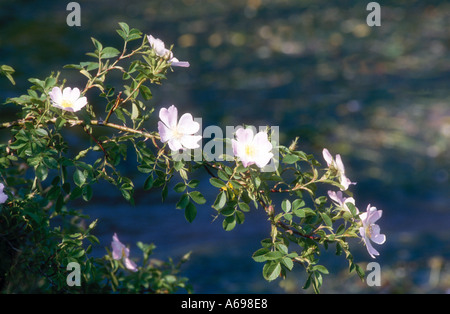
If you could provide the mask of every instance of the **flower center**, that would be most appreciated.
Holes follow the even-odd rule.
[[[65,108],[72,107],[73,105],[71,101],[63,100],[61,104],[61,106]]]
[[[256,155],[256,151],[254,146],[250,145],[246,145],[245,148],[245,154],[250,157],[254,157]]]
[[[173,130],[173,133],[172,134],[174,138],[179,140],[180,139],[182,138],[183,134],[184,133],[179,132],[176,126]]]
[[[372,226],[374,225],[370,224],[371,225],[367,226],[365,232],[366,230],[366,236],[367,234],[368,238],[371,238],[371,234],[373,230],[372,231]]]

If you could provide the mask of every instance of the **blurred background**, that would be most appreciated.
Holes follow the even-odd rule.
[[[155,109],[175,103],[179,110],[203,118],[203,125],[279,125],[281,144],[288,145],[299,135],[299,149],[315,154],[320,161],[323,147],[342,155],[348,177],[359,184],[352,187],[358,207],[364,211],[368,203],[384,211],[379,224],[388,241],[382,246],[375,246],[382,255],[375,260],[381,265],[382,287],[369,287],[354,275],[348,275],[345,257],[335,257],[333,248],[323,252],[322,262],[332,274],[324,276],[323,293],[450,293],[450,66],[450,4],[446,1],[382,1],[381,6],[381,27],[369,27],[366,23],[368,1],[301,0],[149,0],[145,1],[107,0],[78,1],[81,7],[81,27],[69,27],[66,23],[68,1],[0,0],[0,63],[13,66],[17,85],[11,86],[5,77],[0,77],[0,101],[26,93],[30,77],[43,78],[59,70],[71,86],[84,86],[84,77],[74,70],[62,70],[63,65],[89,60],[85,53],[93,50],[91,35],[107,46],[123,47],[116,30],[120,21],[161,39],[169,46],[174,43],[174,56],[191,64],[190,68],[175,68],[163,85],[152,89]],[[171,195],[163,205],[159,191],[137,191],[135,207],[129,206],[112,187],[95,189],[94,202],[78,204],[92,219],[99,218],[97,234],[102,243],[96,254],[102,255],[110,245],[112,234],[117,232],[121,241],[131,246],[131,256],[138,257],[137,241],[156,244],[155,257],[166,260],[169,255],[176,260],[191,250],[191,260],[181,268],[198,293],[311,293],[301,289],[306,278],[301,269],[289,275],[287,280],[268,283],[262,278],[262,265],[254,262],[250,255],[260,247],[260,240],[269,236],[270,227],[262,210],[251,210],[244,223],[231,232],[223,232],[220,219],[213,221],[215,191],[206,184],[200,188],[210,202],[199,207],[196,220],[190,225],[185,219],[183,212],[175,209],[177,195]],[[363,246],[356,242],[351,245],[356,260],[363,266],[372,260]],[[13,108],[4,105],[0,116],[3,121]],[[138,184],[145,179],[136,173]]]

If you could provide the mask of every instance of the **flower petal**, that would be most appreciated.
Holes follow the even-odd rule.
[[[367,212],[369,213],[367,219],[370,224],[372,224],[374,223],[382,217],[382,210],[377,210],[376,207],[372,207],[371,208],[370,203],[367,208]]]
[[[344,173],[341,172],[340,175],[340,183],[344,189],[340,189],[343,191],[346,191],[351,183],[351,181],[346,177]]]
[[[72,93],[72,88],[68,87],[65,87],[62,92],[62,96],[63,100],[68,100],[70,99],[71,91]]]
[[[335,160],[336,165],[337,169],[338,172],[342,174],[345,174],[345,168],[341,158],[340,154],[337,154]]]
[[[185,67],[189,67],[190,66],[189,62],[185,61],[180,61],[176,58],[175,57],[171,58],[168,62],[169,62],[171,66]]]
[[[253,131],[251,128],[243,129],[245,128],[240,128],[235,132],[237,141],[238,141],[243,144],[250,143],[253,139]]]
[[[125,246],[120,242],[116,233],[113,236],[113,240],[111,244],[112,250],[113,250],[112,253],[113,259],[114,259],[118,260],[122,258],[124,253],[127,253]]]
[[[136,263],[134,263],[131,259],[127,258],[124,259],[124,264],[126,268],[134,272],[137,272],[138,271]]]
[[[342,192],[340,191],[337,192],[333,191],[329,190],[331,191],[328,191],[328,195],[330,199],[334,201],[340,205],[344,204],[343,203]]]
[[[200,128],[200,124],[198,122],[194,121],[192,116],[190,113],[186,113],[181,116],[181,117],[178,122],[177,128],[178,132],[185,134],[193,134],[197,132]]]
[[[51,92],[49,92],[49,95],[53,103],[55,103],[60,104],[62,100],[62,92],[60,88],[58,87],[53,87]]]
[[[234,156],[238,156],[241,149],[242,144],[236,140],[234,139],[231,140],[232,144],[232,147]]]
[[[168,51],[165,47],[165,45],[163,41],[158,38],[156,38],[151,35],[147,35],[148,40],[150,45],[154,50],[157,55],[161,57],[164,57]]]
[[[379,253],[372,245],[369,239],[365,238],[365,241],[366,247],[371,257],[374,258],[379,255]]]
[[[195,149],[200,147],[201,146],[197,143],[202,139],[202,136],[198,135],[184,135],[180,140],[182,147],[188,149]]]
[[[80,97],[81,94],[79,89],[77,88],[73,88],[71,92],[70,91],[70,96],[69,98],[72,103],[76,102]]]
[[[376,234],[378,235],[372,236],[371,240],[376,243],[380,245],[385,243],[386,240],[386,236],[383,234]]]
[[[247,167],[255,163],[255,162],[251,160],[245,156],[241,157],[240,158],[240,159],[244,167]]]
[[[164,108],[161,108],[159,113],[159,117],[164,124],[171,129],[175,128],[177,125],[178,113],[177,108],[173,105],[171,105],[168,109]]]
[[[333,163],[333,159],[332,156],[329,151],[325,148],[324,148],[322,153],[323,155],[323,157],[327,163],[328,167],[331,167],[329,166]]]
[[[80,97],[74,102],[73,107],[74,112],[81,110],[82,108],[86,106],[87,102],[87,98],[85,97]]]
[[[270,161],[273,156],[274,156],[273,153],[267,152],[263,153],[258,153],[254,159],[256,165],[260,168],[262,168],[266,166]]]
[[[165,143],[166,142],[172,137],[172,132],[163,122],[159,121],[158,122],[158,131],[160,136],[161,142]]]
[[[255,135],[253,139],[253,143],[258,150],[259,151],[263,152],[267,152],[271,151],[273,147],[271,143],[269,142],[267,133],[262,131]]]
[[[4,186],[1,182],[0,184],[0,204],[1,204],[5,203],[8,198],[8,196],[3,192],[4,188]]]
[[[53,107],[63,110],[71,112],[74,112],[74,109],[71,107],[67,107],[59,106],[61,105],[54,103],[56,104],[52,104]]]
[[[170,138],[168,141],[169,148],[173,151],[177,151],[177,152],[181,149],[183,149],[183,147],[180,141],[181,140],[179,140],[175,138]]]

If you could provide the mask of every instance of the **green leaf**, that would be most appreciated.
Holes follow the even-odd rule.
[[[293,212],[296,216],[300,218],[304,218],[306,215],[305,216],[305,211],[301,208],[295,208],[293,211]]]
[[[284,212],[288,213],[291,209],[291,202],[288,200],[286,199],[282,201],[281,207]]]
[[[174,164],[174,168],[176,171],[180,171],[180,169],[182,169],[184,165],[184,162],[182,161],[175,161]]]
[[[235,208],[231,206],[230,206],[223,208],[220,212],[221,215],[226,216],[230,216],[234,215],[235,211]]]
[[[101,56],[100,54],[101,59],[106,59],[115,57],[120,54],[120,51],[113,47],[105,47],[101,52]]]
[[[298,161],[299,161],[299,157],[295,155],[291,154],[287,155],[283,158],[283,163],[290,164],[292,164]]]
[[[121,28],[128,37],[129,31],[129,27],[127,23],[123,22],[120,22],[118,23]]]
[[[235,213],[236,215],[236,222],[239,224],[243,224],[245,220],[245,214],[242,212],[238,210],[237,209]]]
[[[178,193],[181,193],[185,191],[186,189],[186,185],[182,182],[177,183],[174,187],[174,191]]]
[[[93,195],[93,191],[91,186],[89,185],[85,185],[82,190],[82,195],[83,199],[87,202],[91,200]]]
[[[290,270],[292,270],[292,269],[294,265],[292,259],[288,257],[284,257],[282,260],[283,265]]]
[[[100,52],[103,48],[102,44],[97,40],[95,38],[91,37],[91,39],[96,49]]]
[[[132,110],[131,119],[133,120],[137,119],[140,115],[140,111],[138,106],[134,101],[132,104]]]
[[[262,248],[253,253],[252,258],[253,258],[255,262],[265,262],[267,260],[265,256],[270,250],[267,248]]]
[[[58,130],[62,128],[65,124],[67,122],[64,118],[60,117],[59,117],[56,119],[55,126],[57,129]]]
[[[317,266],[313,266],[312,269],[312,270],[321,272],[321,273],[325,274],[329,274],[329,272],[325,266],[321,265],[315,265]]]
[[[76,169],[74,173],[73,178],[75,184],[80,187],[84,185],[86,181],[86,178],[84,174],[80,169]]]
[[[0,73],[6,76],[10,82],[14,85],[15,85],[15,82],[11,74],[15,72],[15,70],[11,67],[7,65],[2,65],[0,68]]]
[[[357,211],[355,206],[351,203],[349,202],[347,202],[345,203],[350,210],[351,214],[355,217],[357,215]]]
[[[179,209],[183,209],[187,207],[185,206],[187,206],[189,202],[189,198],[188,194],[183,194],[178,202],[177,201],[176,208]]]
[[[44,157],[44,159],[43,160],[46,166],[52,169],[58,169],[59,164],[58,163],[56,159],[49,157]]]
[[[39,79],[35,78],[31,78],[29,79],[28,80],[28,81],[37,86],[42,87],[40,88],[44,89],[45,83],[45,82]]]
[[[250,210],[250,208],[248,204],[243,202],[239,202],[241,203],[238,203],[239,208],[244,212],[249,212]]]
[[[337,237],[338,236],[343,234],[345,230],[345,226],[346,225],[342,224],[337,228],[336,233]]]
[[[284,255],[282,252],[278,251],[270,251],[272,252],[268,252],[265,256],[266,260],[277,260],[281,259]]]
[[[188,183],[188,187],[192,188],[196,188],[200,183],[200,181],[195,179],[192,180]]]
[[[43,181],[47,178],[48,174],[48,170],[46,166],[44,164],[40,164],[36,169],[35,171],[36,175],[39,180]]]
[[[141,85],[139,88],[141,94],[145,100],[150,100],[152,97],[152,93],[148,86]]]
[[[192,191],[194,192],[190,192],[189,195],[194,202],[201,205],[206,203],[206,200],[202,194],[198,191]]]
[[[233,230],[236,225],[236,220],[234,214],[233,216],[229,216],[225,218],[222,225],[223,225],[223,229],[226,231],[230,231]]]
[[[293,209],[297,209],[305,206],[305,204],[304,200],[300,199],[297,199],[293,201],[292,205]]]
[[[280,274],[281,270],[281,266],[279,262],[268,262],[264,265],[263,270],[263,277],[268,281],[272,281],[276,279]]]
[[[355,262],[354,266],[355,264],[355,269],[357,273],[361,280],[362,278],[362,281],[365,277],[365,272],[363,268],[357,264]]]
[[[211,184],[212,185],[218,188],[226,187],[226,184],[221,180],[217,178],[210,178],[210,180],[209,180]]]
[[[72,200],[79,198],[81,195],[82,197],[83,191],[80,187],[77,186],[71,191],[70,198]]]
[[[130,201],[132,199],[133,189],[129,184],[125,183],[120,187],[120,191],[121,191],[123,197],[128,201]]]
[[[134,40],[139,39],[141,38],[141,34],[143,34],[137,29],[134,28],[130,30],[129,33],[127,40],[130,41]]]
[[[48,77],[45,81],[44,87],[46,90],[52,87],[56,84],[56,78],[50,77]]]
[[[152,174],[145,180],[144,185],[144,190],[148,190],[152,188],[153,187],[154,179],[153,174]]]
[[[82,70],[83,68],[87,71],[91,71],[99,68],[99,63],[97,62],[93,62],[89,61],[87,62],[80,62],[80,66],[79,70]]]
[[[153,171],[154,170],[152,166],[146,165],[145,164],[137,166],[137,170],[142,173],[149,173]]]
[[[330,217],[325,213],[320,213],[321,216],[326,225],[330,227],[332,226],[332,221]]]
[[[286,245],[281,243],[277,243],[276,246],[278,250],[279,251],[284,254],[288,254],[288,249]]]
[[[308,289],[311,284],[312,278],[312,274],[310,274],[307,279],[303,287],[301,288],[305,289]]]
[[[218,195],[212,207],[217,210],[218,210],[222,209],[225,205],[227,200],[227,197],[225,191],[221,191]]]
[[[217,174],[219,178],[225,181],[228,181],[229,180],[229,176],[222,170],[218,170],[218,173]]]
[[[189,202],[186,207],[185,210],[185,216],[186,220],[190,223],[195,219],[197,212],[196,208],[194,204],[195,203]]]

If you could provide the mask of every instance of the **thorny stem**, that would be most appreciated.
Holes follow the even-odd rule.
[[[83,128],[86,133],[92,138],[101,149],[102,150],[104,154],[106,159],[110,157],[109,156],[107,152],[105,150],[101,143],[93,136],[91,132],[90,133],[86,126],[83,127],[85,128]]]
[[[278,221],[277,224],[282,228],[287,231],[300,236],[306,238],[313,240],[318,240],[318,237],[314,237],[313,235],[309,234],[306,235],[296,230],[292,230],[291,228],[282,222],[280,221]]]
[[[123,101],[123,99],[121,97],[122,92],[120,92],[113,107],[112,107],[103,123],[107,123],[111,115]]]
[[[90,125],[102,126],[111,128],[119,130],[124,132],[136,134],[153,140],[157,139],[159,140],[160,138],[158,134],[154,134],[147,132],[116,124],[97,120],[91,120]],[[8,128],[19,125],[19,126],[30,120],[30,118],[26,119],[22,119],[10,122],[0,123],[0,129]],[[82,120],[70,119],[66,121],[72,126],[85,124],[86,123]],[[56,118],[53,118],[45,122],[48,123],[56,123]]]

